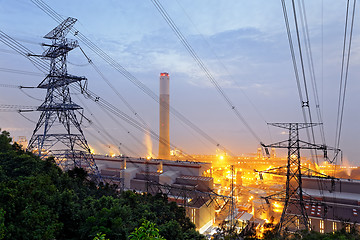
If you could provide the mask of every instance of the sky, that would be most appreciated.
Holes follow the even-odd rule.
[[[226,0],[222,1],[208,0],[161,0],[162,5],[230,100],[263,143],[268,144],[288,139],[286,130],[266,125],[273,122],[304,122],[281,5],[281,1]],[[64,18],[70,16],[78,19],[75,25],[77,29],[150,89],[157,94],[159,90],[159,74],[167,71],[170,75],[170,105],[235,155],[246,155],[256,152],[259,142],[226,103],[202,70],[189,54],[150,0],[116,1],[74,0],[52,1],[44,1]],[[320,107],[327,145],[335,146],[335,139],[346,6],[346,1],[325,0],[305,1],[305,6]],[[0,0],[0,29],[34,52],[41,54],[44,50],[40,43],[49,41],[41,37],[59,25],[29,0]],[[43,78],[40,72],[25,58],[12,52],[10,48],[0,42],[0,104],[39,106],[45,94],[45,90],[8,88],[2,85],[36,86]],[[139,142],[146,142],[146,135],[114,117],[110,117],[95,104],[74,92],[73,101],[84,106],[84,114],[95,123],[100,121],[101,127],[119,142],[115,143],[105,137],[100,139],[93,136],[98,134],[93,125],[83,120],[83,130],[90,145],[98,153],[116,152],[119,145],[121,152],[126,153],[125,146],[140,156],[145,156],[148,152]],[[359,104],[360,44],[360,19],[355,17],[340,146],[343,152],[344,160],[359,166],[360,121]],[[80,43],[84,51],[116,89],[146,122],[154,132],[158,132],[159,107],[157,103],[86,47]],[[89,89],[128,114],[134,116],[116,94],[91,67],[80,50],[75,48],[68,56],[68,71],[72,74],[87,77]],[[171,114],[170,119],[170,140],[172,144],[189,154],[216,154],[216,147]],[[0,112],[0,129],[9,131],[14,138],[25,135],[29,140],[40,112],[26,113]],[[315,110],[314,92],[308,77],[309,101],[312,110],[313,122],[319,122]],[[288,8],[293,39],[295,35],[290,1],[286,1]],[[12,74],[3,69],[15,69],[39,74]],[[152,152],[156,155],[158,151],[158,142],[152,138]],[[323,144],[318,129],[314,129],[318,144]],[[307,142],[307,137],[304,130],[300,136]],[[69,33],[68,38],[76,38]],[[305,151],[302,155],[310,154]]]

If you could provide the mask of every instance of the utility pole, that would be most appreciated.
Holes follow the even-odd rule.
[[[323,145],[318,145],[302,141],[299,138],[299,130],[318,125],[317,123],[268,123],[270,125],[281,128],[287,129],[289,133],[289,138],[287,140],[268,145],[262,144],[268,154],[267,147],[288,149],[288,153],[286,171],[286,185],[284,201],[284,206],[278,228],[278,233],[287,228],[297,226],[297,228],[302,229],[309,230],[311,226],[309,226],[308,216],[305,207],[302,186],[302,171],[310,171],[301,166],[301,162],[300,149],[312,149],[323,150],[325,156],[327,149],[327,147]],[[274,169],[275,175],[282,167]],[[272,170],[266,170],[265,173],[271,173]]]
[[[231,184],[230,188],[231,190],[230,207],[230,228],[233,232],[235,229],[235,210],[234,193],[234,165],[232,165],[230,166],[231,174]]]
[[[77,119],[82,117],[82,107],[72,101],[70,91],[70,84],[78,84],[81,89],[85,89],[87,78],[71,75],[67,71],[67,58],[68,52],[79,46],[77,41],[65,38],[77,20],[74,18],[69,17],[43,37],[51,40],[52,44],[42,44],[49,48],[41,55],[36,56],[50,61],[50,70],[46,78],[36,87],[47,90],[46,96],[44,101],[37,109],[41,114],[28,145],[28,150],[37,152],[41,159],[43,159],[53,155],[58,166],[64,170],[68,170],[77,167],[85,169],[91,178],[97,182],[101,181],[101,177],[81,128],[81,120]]]

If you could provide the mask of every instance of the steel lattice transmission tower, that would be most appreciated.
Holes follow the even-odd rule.
[[[281,198],[284,202],[284,206],[278,228],[278,232],[279,232],[290,227],[309,230],[310,229],[307,212],[306,212],[302,186],[302,176],[303,172],[309,172],[310,170],[301,166],[301,162],[300,149],[312,149],[323,150],[326,156],[327,147],[323,145],[318,145],[302,141],[299,138],[299,130],[302,129],[318,125],[318,123],[268,123],[271,125],[281,128],[287,129],[289,132],[289,136],[288,140],[268,145],[261,144],[263,147],[280,148],[288,149],[288,153],[286,170],[286,176],[287,178],[286,183],[285,196]],[[263,171],[263,173],[271,173],[272,169],[271,170]],[[278,172],[280,168],[275,168],[273,172]]]
[[[79,117],[83,108],[72,101],[70,91],[70,84],[79,84],[82,89],[86,84],[87,78],[68,74],[67,69],[67,56],[70,51],[79,46],[77,41],[65,38],[65,37],[78,19],[69,17],[43,37],[51,40],[52,44],[42,44],[49,48],[41,55],[37,56],[50,61],[50,69],[49,73],[43,81],[36,87],[47,90],[46,96],[44,101],[37,109],[41,114],[28,145],[28,151],[36,151],[41,158],[45,158],[49,156],[54,156],[57,164],[64,170],[68,170],[77,167],[83,168],[88,172],[89,176],[95,177],[95,180],[100,181],[101,177],[81,128]]]

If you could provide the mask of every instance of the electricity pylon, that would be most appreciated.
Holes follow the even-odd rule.
[[[67,69],[67,58],[68,52],[79,46],[77,41],[65,38],[65,37],[78,19],[69,17],[43,37],[51,40],[52,44],[42,44],[49,48],[41,55],[36,56],[50,61],[50,69],[49,73],[41,83],[36,87],[47,90],[46,96],[44,101],[37,109],[41,114],[34,130],[28,146],[29,151],[37,152],[40,158],[45,158],[53,155],[57,164],[64,170],[68,170],[77,167],[84,168],[93,179],[100,182],[101,177],[81,128],[81,121],[77,118],[82,115],[81,111],[82,107],[72,101],[69,86],[72,84],[79,84],[83,90],[87,80],[83,75],[81,77],[68,74]]]
[[[275,148],[283,148],[288,149],[288,153],[286,171],[286,175],[287,179],[286,182],[285,197],[283,198],[284,206],[278,228],[278,233],[291,226],[300,229],[310,230],[307,212],[306,212],[302,187],[302,176],[304,171],[308,173],[312,170],[301,166],[301,162],[300,149],[315,149],[324,151],[324,155],[326,158],[326,153],[328,148],[324,145],[319,145],[301,141],[299,138],[299,130],[302,129],[318,125],[317,123],[268,123],[271,125],[281,128],[287,129],[289,132],[289,136],[288,140],[268,145],[262,144],[266,151],[268,147]],[[284,168],[282,167],[273,169],[275,174]],[[267,170],[263,173],[271,173],[271,170]]]

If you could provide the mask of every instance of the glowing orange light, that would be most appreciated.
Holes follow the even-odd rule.
[[[91,154],[95,154],[95,150],[90,146],[89,145],[90,151]]]

